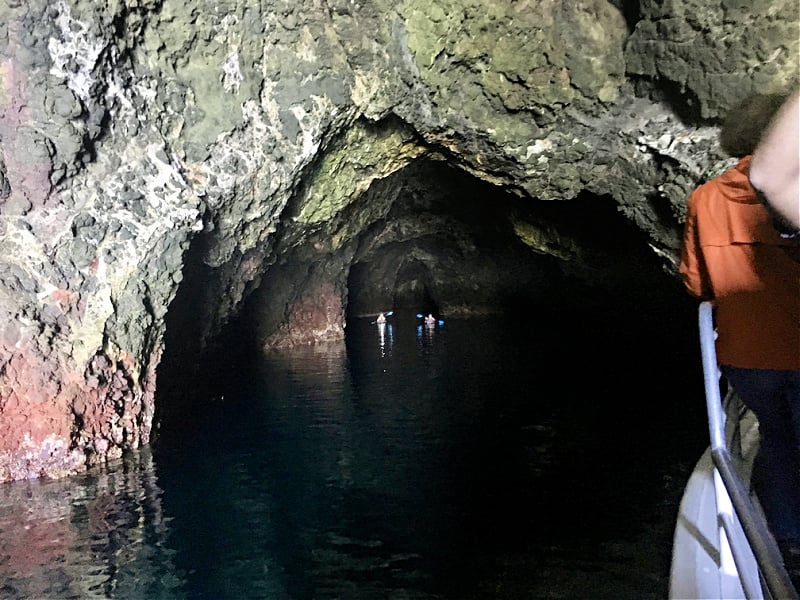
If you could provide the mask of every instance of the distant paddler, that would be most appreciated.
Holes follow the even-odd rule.
[[[393,313],[395,311],[388,311],[386,312],[380,312],[378,316],[375,321],[371,322],[373,323],[382,324],[386,324],[387,322],[387,317],[390,317]]]
[[[423,319],[423,323],[427,326],[434,326],[438,324],[440,326],[444,325],[444,320],[435,318],[431,312],[426,317],[421,313],[417,313],[416,316],[419,319]]]

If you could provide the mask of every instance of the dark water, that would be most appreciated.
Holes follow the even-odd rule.
[[[666,598],[673,523],[683,484],[706,442],[692,314],[677,328],[662,315],[635,318],[635,328],[621,332],[619,313],[600,318],[554,312],[537,321],[451,320],[433,330],[419,329],[413,315],[400,316],[382,332],[367,320],[349,323],[347,344],[302,349],[250,364],[219,359],[227,378],[208,391],[215,399],[182,435],[164,432],[154,450],[141,451],[104,470],[65,481],[12,483],[0,488],[0,596],[11,598],[248,598],[291,599]]]

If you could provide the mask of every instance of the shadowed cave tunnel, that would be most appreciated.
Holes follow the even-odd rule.
[[[156,443],[191,427],[191,420],[228,385],[231,372],[243,373],[260,356],[264,327],[273,328],[284,308],[286,292],[313,270],[339,273],[343,286],[345,321],[375,316],[379,311],[393,310],[406,313],[431,312],[444,319],[484,316],[530,322],[562,315],[577,328],[599,330],[595,348],[582,349],[577,355],[583,358],[604,350],[604,336],[648,330],[653,360],[659,360],[659,352],[686,353],[688,365],[698,364],[694,327],[696,303],[686,294],[677,277],[666,272],[661,261],[648,246],[646,235],[625,219],[612,198],[584,194],[570,201],[527,201],[437,160],[421,159],[374,184],[336,219],[363,224],[352,244],[332,256],[316,254],[296,243],[298,232],[279,232],[273,262],[267,267],[259,289],[250,294],[242,309],[206,344],[196,336],[198,319],[203,319],[204,288],[213,271],[202,262],[208,240],[198,236],[189,251],[182,283],[167,316],[166,349],[158,374]],[[620,385],[658,385],[655,381],[635,381],[620,377]],[[330,236],[333,229],[320,232],[319,237]],[[700,378],[699,371],[686,376]]]

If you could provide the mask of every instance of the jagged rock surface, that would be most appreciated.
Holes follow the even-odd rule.
[[[0,480],[67,475],[151,441],[158,371],[166,369],[191,379],[196,357],[234,315],[250,310],[262,347],[342,338],[347,312],[368,313],[394,303],[428,300],[452,314],[495,308],[510,293],[546,294],[546,279],[568,271],[588,278],[609,272],[606,256],[614,249],[585,226],[571,225],[577,216],[601,202],[641,233],[641,248],[673,272],[686,195],[694,185],[727,166],[716,145],[716,124],[727,110],[751,91],[785,91],[798,81],[797,3],[793,0],[762,3],[644,0],[640,3],[448,0],[444,2],[321,0],[300,3],[277,0],[131,0],[127,2],[5,0],[0,15]],[[468,193],[471,182],[496,209],[482,214],[480,195]],[[498,238],[482,234],[479,221],[494,223]],[[479,219],[455,208],[463,198]],[[508,264],[528,263],[526,268],[506,275]]]

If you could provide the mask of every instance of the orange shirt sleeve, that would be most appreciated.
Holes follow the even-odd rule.
[[[679,271],[685,286],[692,295],[702,300],[713,300],[713,294],[708,281],[707,271],[703,259],[697,226],[697,216],[699,197],[697,189],[690,195],[682,245]]]

